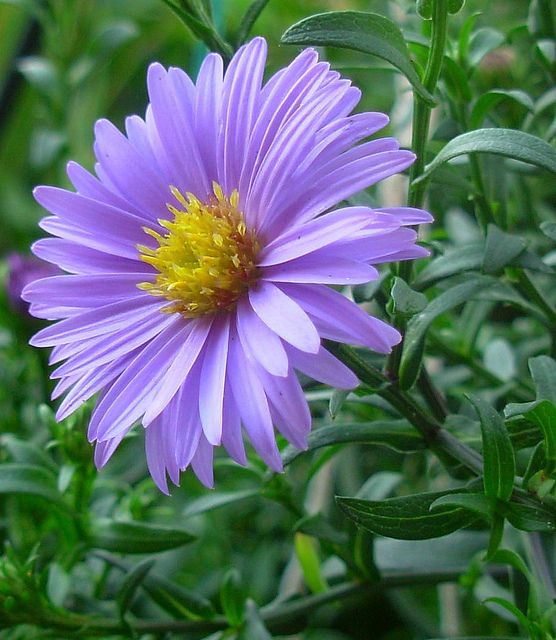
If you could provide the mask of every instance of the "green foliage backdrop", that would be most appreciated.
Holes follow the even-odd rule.
[[[546,640],[555,637],[556,497],[556,88],[556,10],[550,0],[399,0],[395,2],[352,0],[2,0],[0,8],[0,432],[0,638],[194,638],[260,640],[276,637],[316,640],[520,637]],[[217,490],[207,491],[188,472],[170,498],[160,494],[146,472],[140,433],[127,438],[106,469],[97,474],[85,434],[90,405],[59,424],[53,419],[47,357],[27,345],[38,325],[8,293],[15,252],[28,253],[42,212],[30,194],[36,184],[68,185],[64,166],[70,158],[92,169],[93,123],[104,116],[121,126],[125,115],[145,110],[145,69],[152,60],[180,66],[194,76],[208,48],[228,56],[250,35],[263,34],[269,42],[269,74],[288,62],[302,46],[312,46],[364,91],[361,109],[391,113],[390,132],[419,154],[410,174],[361,193],[351,204],[427,206],[436,220],[421,240],[432,251],[429,259],[383,268],[380,281],[345,293],[404,332],[404,343],[387,359],[339,345],[329,347],[354,370],[363,384],[350,395],[304,379],[314,419],[308,452],[281,445],[287,472],[272,475],[253,454],[244,469],[223,458],[216,460]]]

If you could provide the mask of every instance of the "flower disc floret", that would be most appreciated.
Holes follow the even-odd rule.
[[[175,187],[169,188],[181,208],[168,204],[168,209],[173,216],[173,220],[158,220],[167,233],[162,234],[148,227],[143,230],[157,241],[158,246],[155,250],[141,244],[138,248],[141,260],[153,266],[158,272],[154,283],[146,282],[139,284],[139,288],[155,296],[164,297],[173,303],[162,310],[166,312],[182,314],[185,318],[193,318],[224,310],[232,310],[240,296],[245,293],[256,276],[256,257],[259,247],[255,233],[247,229],[242,213],[238,208],[239,196],[236,189],[228,199],[218,184],[213,183],[214,194],[205,204],[189,192],[185,196]]]

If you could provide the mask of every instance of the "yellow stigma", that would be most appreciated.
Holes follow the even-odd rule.
[[[156,240],[159,246],[153,249],[142,245],[138,246],[141,260],[155,267],[158,272],[154,283],[147,282],[139,284],[139,288],[155,296],[163,297],[173,302],[163,311],[180,313],[187,318],[196,317],[222,310],[231,310],[256,276],[255,260],[259,247],[255,234],[247,229],[242,212],[238,210],[239,192],[235,191],[227,198],[218,184],[213,182],[213,194],[205,204],[188,192],[185,197],[176,187],[169,187],[180,207],[167,204],[168,210],[173,214],[174,220],[159,220],[159,224],[167,231],[164,235],[145,226],[144,231]]]

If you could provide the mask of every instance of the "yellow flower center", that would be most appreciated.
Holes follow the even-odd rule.
[[[239,297],[247,291],[249,284],[256,278],[256,265],[255,261],[259,246],[254,232],[247,229],[242,213],[238,208],[239,194],[236,190],[227,198],[218,184],[213,182],[213,194],[205,204],[188,192],[185,198],[177,188],[169,187],[180,207],[167,204],[168,210],[175,216],[173,220],[159,220],[159,224],[166,230],[165,234],[146,227],[144,231],[158,241],[158,248],[152,249],[142,245],[138,246],[141,260],[155,267],[158,272],[155,282],[145,282],[138,285],[140,289],[174,302],[163,310],[170,313],[177,312],[188,318],[200,316],[222,310],[233,310]]]

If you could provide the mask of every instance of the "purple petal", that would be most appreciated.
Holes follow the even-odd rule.
[[[230,318],[226,315],[215,319],[205,349],[200,381],[199,398],[199,411],[204,434],[210,444],[219,445],[221,441],[223,416],[224,390],[229,336]]]
[[[170,178],[173,184],[184,192],[192,192],[204,199],[212,190],[201,157],[193,128],[193,105],[191,104],[190,81],[180,69],[173,68],[167,72],[160,64],[155,63],[149,66],[147,79],[149,96],[153,115],[162,145],[166,152],[173,172]]]
[[[220,123],[220,115],[223,79],[223,60],[218,54],[212,53],[207,55],[202,64],[197,78],[196,87],[194,115],[195,121],[195,131],[197,139],[201,141],[199,149],[209,180],[217,180],[217,162],[216,155],[218,134]]]
[[[288,359],[281,340],[276,333],[265,324],[253,310],[246,298],[241,298],[237,306],[236,323],[238,334],[244,350],[252,356],[261,366],[272,374],[278,376],[285,376],[288,372]]]
[[[138,354],[135,350],[117,359],[106,364],[97,366],[84,375],[81,375],[70,391],[67,394],[60,405],[56,413],[56,420],[62,421],[82,405],[87,400],[117,377]],[[64,386],[60,386],[57,392],[63,392]],[[70,376],[69,381],[75,379],[75,376]]]
[[[180,344],[174,355],[174,358],[155,396],[152,400],[143,418],[143,423],[145,427],[164,409],[180,387],[203,350],[213,324],[213,317],[204,317],[188,322],[189,334],[182,333],[183,344]]]
[[[254,448],[264,461],[275,471],[282,471],[282,464],[280,455],[276,445],[271,417],[264,389],[250,362],[243,352],[240,342],[236,333],[233,329],[230,336],[230,349],[227,379],[230,385],[236,405],[241,415],[241,419]]]
[[[240,420],[240,414],[233,397],[229,382],[227,381],[225,386],[224,395],[224,422],[222,434],[222,443],[230,456],[239,464],[243,466],[247,465],[247,459],[242,434]]]
[[[220,131],[217,161],[218,165],[219,182],[227,194],[238,187],[244,155],[259,108],[259,97],[266,58],[267,45],[263,38],[254,38],[251,42],[240,48],[231,61],[224,78],[221,113],[222,123]]]
[[[160,417],[151,424],[145,430],[145,450],[148,468],[151,475],[158,488],[165,494],[169,495],[166,473],[165,446],[165,434],[163,428],[162,419]]]
[[[258,257],[258,266],[269,266],[285,262],[299,257],[323,247],[360,229],[367,225],[372,218],[372,210],[366,207],[350,207],[337,210],[290,229],[265,246]]]
[[[382,208],[376,209],[376,211],[385,213],[393,216],[403,225],[415,225],[433,222],[434,218],[429,212],[420,209],[408,207],[390,207],[388,208]]]
[[[163,393],[165,384],[171,384],[176,372],[176,363],[185,359],[184,355],[186,339],[193,330],[189,323],[184,323],[183,318],[174,315],[174,322],[149,343],[138,355],[107,391],[93,413],[89,427],[89,439],[106,440],[128,430],[150,407],[158,393]]]
[[[76,162],[70,161],[67,165],[66,170],[68,177],[79,194],[85,197],[102,202],[111,206],[128,212],[140,217],[144,216],[142,209],[124,198],[109,188],[80,165]]]
[[[249,300],[253,309],[262,321],[273,331],[287,342],[304,351],[316,353],[320,346],[320,337],[314,325],[300,305],[290,298],[279,288],[270,282],[260,281],[249,290]]]
[[[336,388],[350,390],[358,386],[359,382],[355,374],[345,365],[328,351],[322,347],[317,354],[309,354],[288,346],[288,353],[292,366],[312,378]]]
[[[211,489],[214,487],[213,464],[213,448],[202,433],[201,433],[196,451],[191,463],[193,469],[198,478],[204,486]]]
[[[123,258],[105,253],[59,238],[44,238],[37,241],[32,245],[31,249],[36,256],[50,263],[58,265],[62,269],[71,273],[82,275],[106,273],[128,273],[135,272],[140,273],[153,272],[152,268],[144,262]]]
[[[29,302],[43,303],[47,301],[49,305],[62,305],[88,308],[103,306],[120,300],[143,296],[145,294],[136,287],[140,282],[153,280],[153,275],[149,273],[140,274],[136,273],[114,273],[99,275],[65,275],[49,277],[34,281],[25,287],[22,293],[22,298]]]
[[[95,446],[94,458],[94,462],[97,469],[104,467],[117,448],[124,436],[123,435],[104,442],[97,442]]]
[[[38,332],[29,342],[34,346],[51,346],[68,343],[78,340],[82,340],[114,332],[128,327],[133,323],[139,321],[157,311],[167,302],[161,302],[149,294],[145,294],[144,297],[113,303],[99,308],[86,311],[77,316],[61,321]]]
[[[284,437],[298,448],[307,449],[307,440],[311,427],[311,414],[300,384],[292,368],[285,378],[279,378],[263,373],[263,379],[264,389],[270,403],[271,414],[274,422]]]
[[[146,343],[160,333],[172,323],[172,316],[155,311],[150,315],[128,327],[108,335],[99,336],[83,345],[76,345],[76,352],[70,352],[68,361],[52,372],[51,378],[64,377],[68,375],[83,375],[93,367],[102,365],[116,360]]]
[[[37,187],[33,192],[36,200],[46,209],[60,218],[61,227],[67,226],[84,235],[93,234],[98,240],[98,244],[94,247],[109,253],[113,252],[123,257],[134,259],[138,259],[137,244],[148,244],[148,237],[143,230],[146,220],[125,211],[66,190],[53,187]],[[50,230],[51,221],[47,218],[41,222],[44,229]],[[53,230],[53,235],[59,235]],[[115,245],[117,251],[112,251]]]
[[[261,272],[262,279],[278,282],[303,283],[345,284],[350,285],[365,283],[378,278],[378,272],[372,266],[362,263],[328,254],[323,250],[318,255],[312,254],[284,263],[263,268]]]
[[[369,315],[359,307],[339,293],[323,285],[311,285],[303,284],[293,285],[283,284],[282,287],[288,296],[297,301],[306,311],[318,327],[319,331],[323,337],[342,342],[369,347],[378,353],[389,353],[392,347],[400,341],[401,337],[398,331],[389,325]]]
[[[298,223],[311,219],[341,201],[393,174],[401,172],[413,163],[415,155],[408,151],[400,150],[398,151],[387,151],[359,158],[350,163],[347,158],[343,159],[349,152],[339,157],[336,168],[327,173],[322,173],[317,180],[311,180],[309,188],[304,188],[308,181],[299,179],[299,195],[293,200],[282,198],[282,210],[273,210],[273,215],[267,218],[261,229],[261,233],[265,233],[272,237],[287,224]]]
[[[95,153],[102,170],[124,199],[130,201],[142,212],[146,219],[152,221],[167,215],[166,205],[169,195],[168,185],[165,178],[156,172],[132,145],[129,141],[113,124],[106,120],[98,120],[95,126]]]

